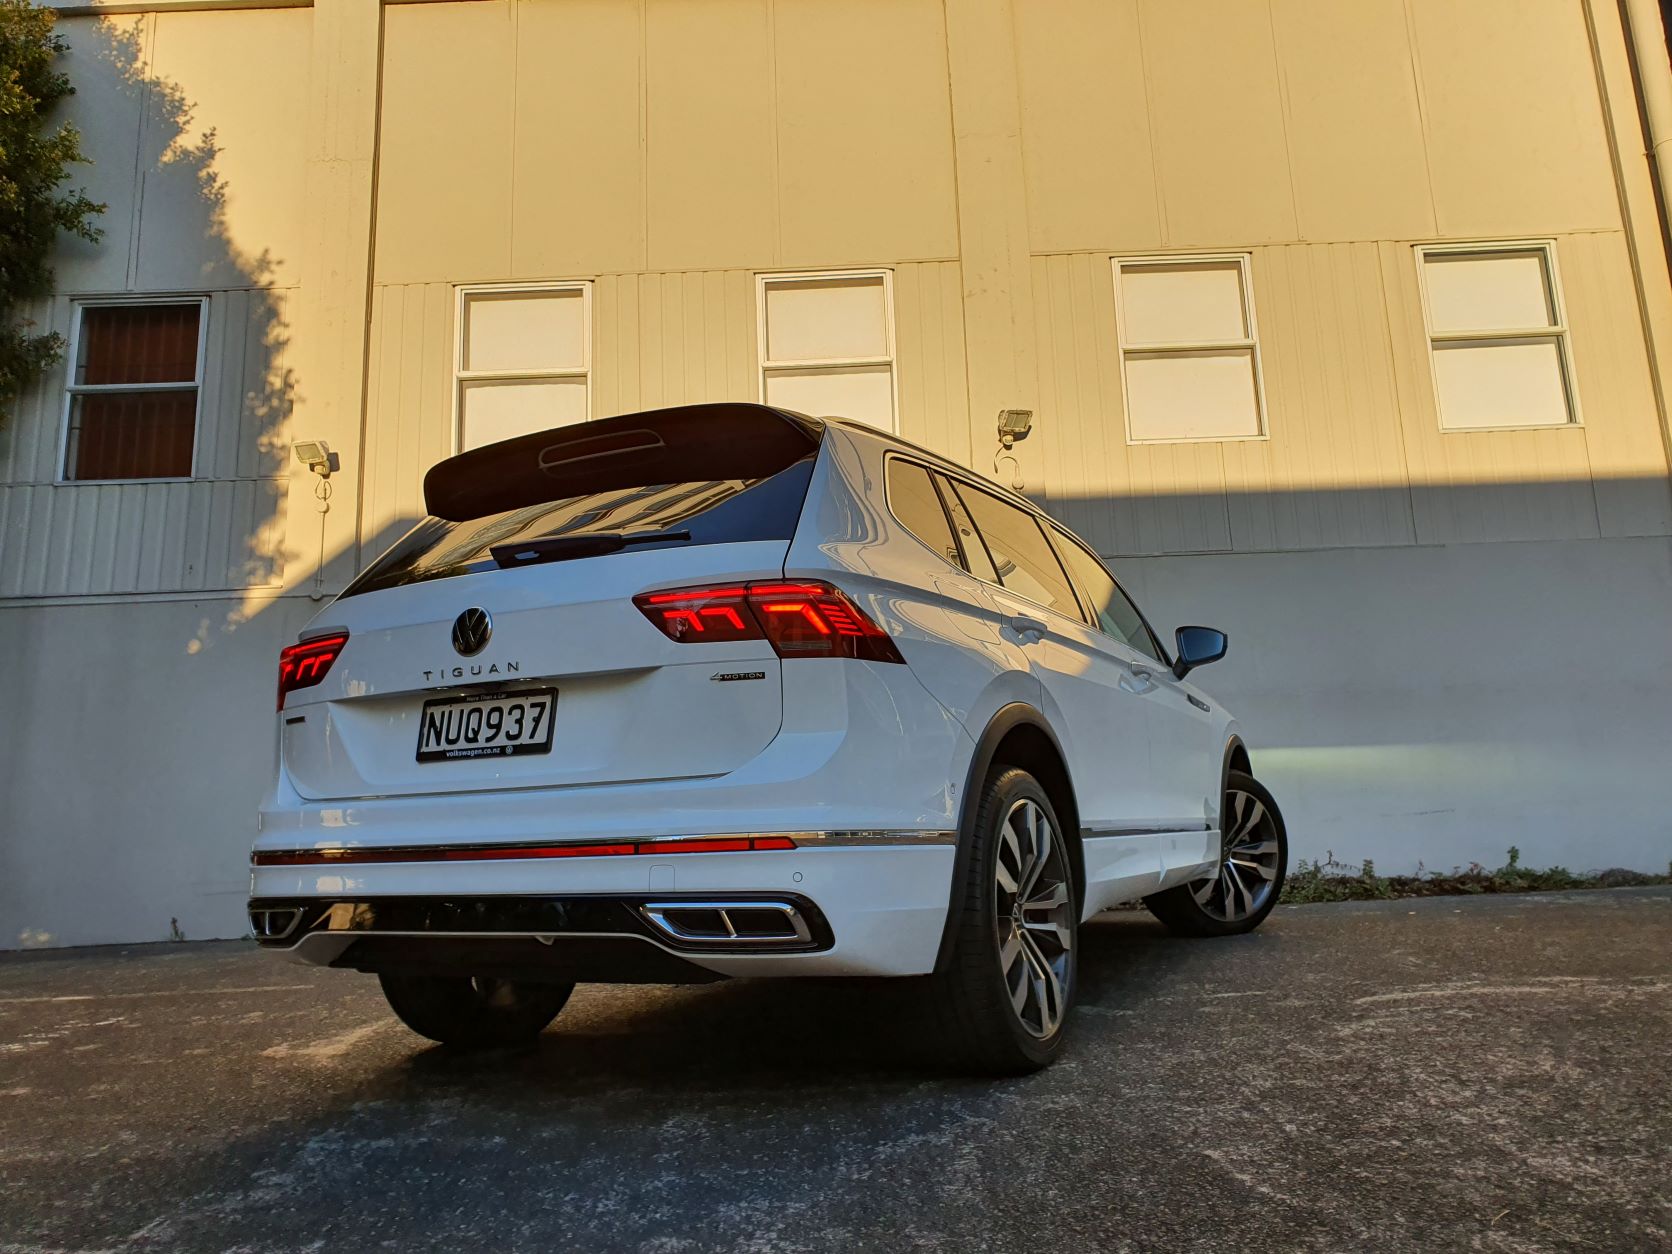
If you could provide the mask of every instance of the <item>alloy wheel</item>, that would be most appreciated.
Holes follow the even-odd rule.
[[[1235,788],[1226,793],[1221,859],[1216,874],[1191,883],[1191,892],[1199,906],[1211,917],[1229,923],[1241,921],[1262,910],[1274,888],[1279,868],[1280,848],[1271,817],[1263,803],[1252,794]]]
[[[1000,967],[1015,1014],[1030,1034],[1040,1039],[1051,1037],[1062,1024],[1072,979],[1074,938],[1073,904],[1063,842],[1043,808],[1031,799],[1015,801],[999,827],[995,882],[995,901]]]

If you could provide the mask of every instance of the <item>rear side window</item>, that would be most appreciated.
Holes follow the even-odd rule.
[[[1000,582],[998,573],[967,509],[947,476],[936,473],[935,478],[963,550],[965,568],[979,579],[996,584]]]
[[[1055,538],[1057,551],[1096,615],[1101,630],[1140,653],[1158,662],[1163,661],[1158,648],[1139,612],[1098,559],[1078,544],[1058,534]]]
[[[998,498],[960,483],[955,488],[969,511],[988,550],[1002,586],[1071,618],[1083,620],[1082,612],[1063,570],[1039,524],[1029,513]]]
[[[897,458],[889,458],[887,466],[887,500],[893,516],[926,545],[954,566],[962,566],[962,556],[937,490],[928,470],[923,466]]]
[[[348,596],[411,583],[499,569],[491,550],[498,545],[562,537],[620,536],[632,545],[626,551],[753,541],[790,540],[798,523],[816,458],[810,455],[771,476],[756,479],[696,480],[614,488],[526,506],[460,522],[428,517],[354,581],[342,595]]]

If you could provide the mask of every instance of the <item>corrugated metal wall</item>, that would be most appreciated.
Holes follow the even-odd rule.
[[[197,478],[188,482],[116,484],[58,483],[65,413],[63,364],[27,397],[0,440],[0,598],[248,589],[281,584],[290,397],[285,308],[293,293],[282,290],[213,292],[207,299],[207,330],[197,443]],[[73,315],[73,300],[59,296],[39,320],[67,337]]]

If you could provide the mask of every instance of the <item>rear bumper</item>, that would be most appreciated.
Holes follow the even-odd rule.
[[[506,857],[502,848],[489,860],[441,859],[439,849],[413,851],[422,861],[359,863],[340,859],[313,865],[256,865],[252,872],[252,910],[297,912],[283,915],[262,942],[300,962],[370,970],[445,965],[464,970],[479,953],[481,974],[546,967],[554,978],[633,982],[744,976],[910,976],[932,971],[948,907],[954,850],[950,833],[932,830],[912,833],[796,833],[797,847],[760,852],[631,854],[627,856]],[[763,943],[680,939],[650,924],[648,905],[735,900],[744,903],[791,903],[806,924],[806,938]]]

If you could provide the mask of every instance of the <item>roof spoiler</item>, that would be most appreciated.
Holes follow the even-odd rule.
[[[426,512],[435,517],[457,522],[590,493],[676,482],[767,478],[818,450],[825,426],[817,419],[760,404],[729,402],[656,409],[526,435],[468,451],[434,465],[424,478]]]

